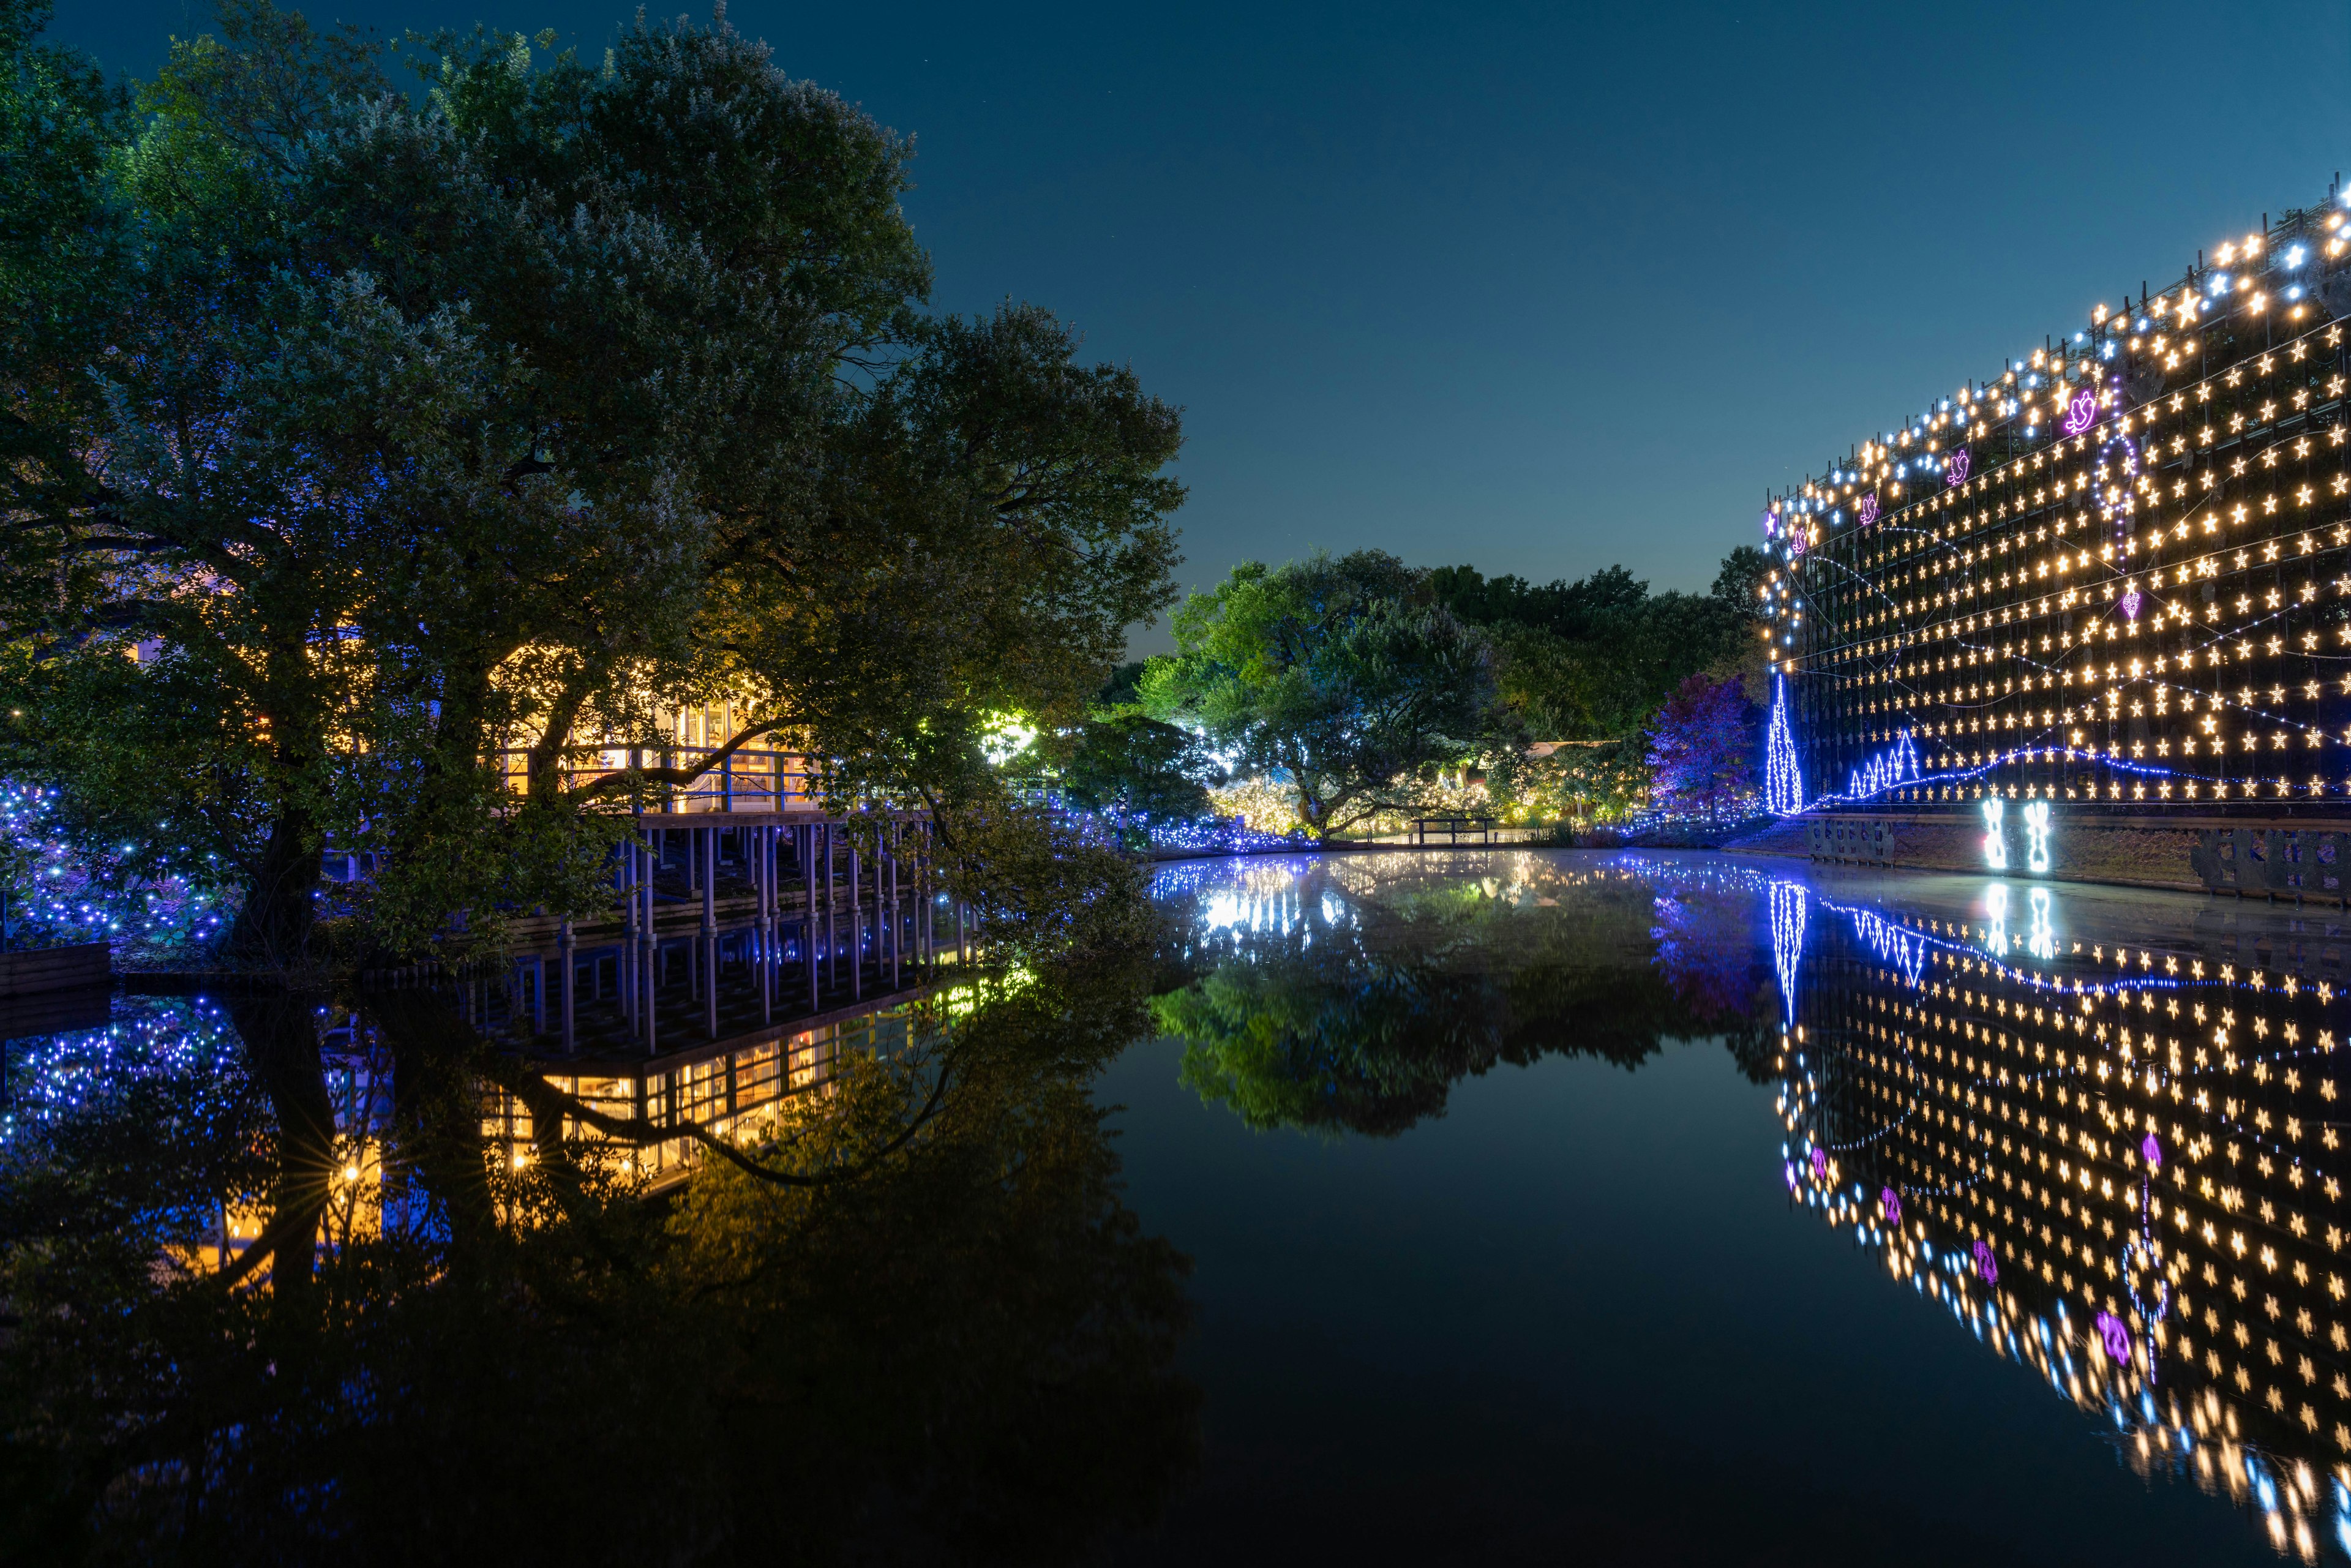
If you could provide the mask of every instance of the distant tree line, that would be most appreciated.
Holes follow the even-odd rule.
[[[1175,615],[1176,653],[1123,666],[1102,690],[1089,720],[1045,746],[1073,803],[1169,812],[1202,805],[1225,774],[1271,784],[1298,824],[1318,840],[1404,814],[1457,807],[1473,774],[1511,814],[1541,821],[1604,815],[1651,798],[1680,810],[1720,814],[1744,798],[1764,660],[1752,606],[1769,564],[1761,550],[1741,546],[1724,559],[1709,592],[1655,591],[1620,566],[1541,585],[1460,566],[1417,570],[1380,550],[1314,556],[1278,567],[1243,561],[1215,589],[1190,596]]]

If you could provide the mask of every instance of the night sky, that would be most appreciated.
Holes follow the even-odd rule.
[[[1133,363],[1149,389],[1186,408],[1186,586],[1213,582],[1234,560],[1376,545],[1425,566],[1461,562],[1548,580],[1620,561],[1660,588],[1704,588],[1725,549],[1753,538],[1762,496],[2053,332],[2285,207],[2314,203],[2351,160],[2351,17],[2341,5],[1597,6],[794,5],[737,0],[733,25],[775,44],[779,60],[917,138],[912,217],[935,258],[940,308],[981,311],[1007,296],[1047,304],[1085,329],[1091,353]],[[627,13],[617,0],[329,0],[312,12],[390,31],[483,22],[600,50]],[[63,0],[51,32],[124,72],[152,72],[171,36],[205,29],[204,0]]]

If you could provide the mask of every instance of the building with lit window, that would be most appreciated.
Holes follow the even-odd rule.
[[[1766,789],[1775,812],[1959,815],[2026,869],[2031,829],[2086,820],[2220,823],[2351,815],[2351,447],[2346,447],[2346,316],[2351,316],[2351,202],[2340,197],[2262,224],[2205,252],[2171,285],[2096,308],[2084,326],[2001,358],[1988,379],[1968,382],[1767,504],[1761,525],[1778,568],[1761,590],[1775,687]]]

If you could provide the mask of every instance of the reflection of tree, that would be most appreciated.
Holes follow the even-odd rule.
[[[393,998],[373,1032],[393,1065],[394,1102],[381,1148],[382,1221],[315,1237],[352,1158],[320,1068],[313,998],[239,1002],[244,1066],[164,1066],[109,1094],[29,1122],[1,1152],[0,1540],[46,1558],[328,1561],[1070,1560],[1109,1527],[1145,1524],[1197,1447],[1196,1395],[1172,1365],[1187,1319],[1183,1260],[1118,1202],[1116,1165],[1085,1088],[1093,1067],[1139,1023],[1140,978],[1122,972],[1040,976],[982,1006],[955,1032],[950,1085],[914,1139],[894,1138],[942,1080],[938,1066],[852,1061],[829,1094],[805,1100],[764,1157],[810,1179],[784,1186],[714,1159],[666,1206],[637,1197],[610,1141],[559,1136],[551,1121],[518,1163],[485,1145],[475,1048],[449,1016]],[[203,1243],[223,1203],[269,1206],[271,1240],[225,1269]]]
[[[1672,1040],[1729,1034],[1744,1064],[1768,1016],[1768,994],[1746,921],[1731,904],[1696,902],[1667,915],[1646,884],[1626,880],[1583,881],[1552,899],[1540,883],[1461,882],[1364,889],[1365,879],[1307,872],[1284,918],[1241,927],[1196,959],[1196,978],[1153,1002],[1160,1030],[1187,1041],[1181,1076],[1202,1097],[1228,1104],[1255,1127],[1301,1126],[1391,1135],[1443,1111],[1452,1083],[1500,1062],[1524,1066],[1550,1054],[1596,1056],[1631,1069]]]

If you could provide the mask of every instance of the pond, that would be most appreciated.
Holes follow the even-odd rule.
[[[1165,1036],[1123,1056],[1099,1090],[1121,1112],[1130,1202],[1193,1256],[1199,1323],[1183,1362],[1205,1388],[1205,1468],[1134,1562],[1309,1555],[1401,1561],[1878,1562],[2246,1561],[2344,1552],[2346,1356],[2333,1050],[2346,936],[2338,915],[2106,889],[1813,868],[1722,856],[1488,852],[1171,870],[1161,896],[1189,911],[1196,979],[1155,1005]],[[2126,1330],[2109,1358],[2101,1318]]]
[[[2349,933],[2337,911],[1998,879],[1833,870],[1740,856],[1495,850],[1176,862],[1158,871],[1156,947],[1072,969],[874,998],[870,1014],[619,1065],[520,1057],[475,1026],[529,1012],[483,996],[118,999],[110,1023],[11,1040],[0,1188],[0,1416],[8,1430],[0,1537],[48,1559],[394,1562],[448,1555],[583,1562],[2252,1562],[2351,1553],[2351,1322],[2337,1056]]]

